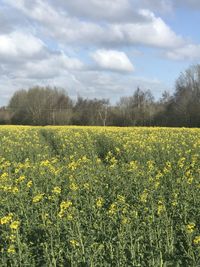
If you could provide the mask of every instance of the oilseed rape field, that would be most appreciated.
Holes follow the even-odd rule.
[[[123,128],[101,127],[31,127],[1,126],[0,131],[0,266],[98,266],[130,266],[137,267],[200,266],[200,130],[196,129],[174,128]]]

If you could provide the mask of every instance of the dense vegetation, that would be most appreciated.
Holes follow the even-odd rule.
[[[35,87],[28,90],[21,90],[16,92],[10,100],[8,106],[0,109],[0,124],[7,124],[40,125],[99,125],[122,126],[175,126],[200,127],[200,65],[196,65],[183,72],[176,82],[175,92],[172,96],[168,92],[164,92],[162,98],[156,101],[155,100],[150,90],[144,90],[139,88],[129,97],[124,97],[115,105],[111,105],[107,99],[86,99],[79,97],[76,102],[72,101],[65,91],[49,87]]]
[[[0,266],[7,266],[120,266],[139,266],[143,267],[168,266],[200,266],[200,183],[199,179],[200,171],[199,165],[200,155],[200,131],[196,129],[155,128],[63,127],[22,127],[2,126],[0,130],[0,197],[1,201],[0,218]]]

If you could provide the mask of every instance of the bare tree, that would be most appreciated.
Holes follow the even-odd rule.
[[[99,110],[99,115],[102,121],[104,127],[105,125],[106,127],[107,116],[108,118],[108,113],[109,101],[107,100],[101,100],[103,101],[99,102],[99,107],[100,105]]]
[[[13,123],[40,125],[55,124],[69,124],[72,114],[71,110],[73,105],[72,100],[68,97],[64,91],[56,88],[46,87],[37,87],[39,86],[28,89],[28,91],[22,90],[19,91],[14,94],[9,103],[8,108],[14,112],[13,120],[12,118]]]

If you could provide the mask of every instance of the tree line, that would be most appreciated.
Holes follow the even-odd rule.
[[[193,127],[200,127],[200,64],[190,67],[180,75],[175,84],[175,91],[172,95],[168,92],[164,92],[159,100],[155,100],[151,91],[138,88],[134,91],[132,96],[126,97],[122,97],[117,104],[111,105],[108,99],[87,99],[79,96],[76,102],[72,100],[65,91],[57,88],[36,86],[27,90],[20,90],[14,93],[6,107],[0,108],[0,124],[33,125],[91,125],[95,126],[99,125],[120,126],[152,126]]]

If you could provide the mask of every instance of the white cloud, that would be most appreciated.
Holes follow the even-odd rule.
[[[55,2],[54,0],[50,0],[51,3],[57,7],[59,7],[67,11],[67,13],[73,16],[90,19],[90,20],[99,21],[122,22],[124,21],[141,22],[145,21],[145,18],[140,14],[139,14],[138,10],[135,6],[132,1],[128,0],[100,0],[102,1],[96,0],[58,0]]]
[[[166,13],[171,12],[173,8],[173,1],[171,0],[130,0],[139,8],[143,8],[150,9],[150,10],[163,13],[163,12]]]
[[[35,61],[31,61],[26,63],[19,68],[19,70],[14,73],[15,77],[25,78],[32,79],[51,79],[57,77],[64,76],[70,70],[80,70],[84,67],[83,63],[79,60],[75,58],[68,57],[67,55],[63,54],[49,54],[48,58]]]
[[[157,54],[163,53],[173,60],[192,60],[200,58],[200,45],[190,43],[183,37],[178,35],[165,21],[162,17],[163,12],[169,12],[174,8],[182,6],[196,8],[200,7],[200,2],[196,0],[105,0],[32,0],[0,0],[0,76],[1,80],[0,89],[1,94],[7,98],[17,88],[27,88],[34,85],[47,85],[67,87],[71,96],[77,92],[86,97],[108,97],[116,99],[123,95],[130,95],[137,86],[151,89],[157,93],[165,86],[156,80],[144,77],[136,77],[140,72],[145,71],[145,61]],[[131,51],[135,51],[138,57],[143,53],[136,72],[133,76],[134,66],[124,51],[128,51],[129,58],[136,57]],[[94,61],[88,68],[84,67],[91,62],[90,55]],[[142,46],[153,48],[144,50]],[[156,70],[156,59],[153,64]],[[146,55],[150,52],[150,58]]]
[[[41,23],[48,25],[48,22],[50,25],[54,23],[59,24],[62,20],[62,16],[59,16],[59,14],[48,2],[48,1],[35,0],[31,1],[23,0],[3,0],[12,7],[15,8],[20,11],[25,15],[30,18]]]
[[[58,40],[63,43],[83,46],[83,45],[98,46],[102,45],[110,47],[122,45],[122,46],[138,44],[141,44],[164,48],[169,47],[176,47],[184,42],[183,38],[177,35],[160,17],[156,17],[154,13],[143,9],[136,9],[139,19],[128,23],[122,22],[119,17],[119,21],[109,21],[108,19],[102,24],[87,19],[83,20],[78,16],[69,16],[67,7],[63,12],[46,2],[38,0],[31,2],[31,6],[24,0],[8,0],[10,4],[22,11],[28,17],[40,23],[38,27],[42,34]],[[70,0],[66,6],[73,6],[80,10],[87,10],[87,7],[92,9],[88,13],[93,14],[93,9],[100,13],[99,16],[106,17],[104,16],[110,17],[110,11],[115,10],[114,14],[118,17],[120,13],[120,7],[124,2],[124,7],[127,11],[131,1],[121,0],[114,1],[112,5],[110,0],[99,1],[95,0],[83,0],[85,4],[83,8],[77,5],[80,0],[75,0],[76,5]],[[126,11],[123,16],[127,16]],[[88,4],[91,3],[92,7]],[[90,18],[91,15],[87,14]]]
[[[21,57],[32,57],[38,54],[42,51],[44,47],[44,43],[41,40],[29,33],[25,33],[17,31],[15,31],[9,34],[4,34],[0,35],[0,56],[1,60],[3,58],[7,60],[14,59],[18,58],[20,61]]]
[[[163,48],[176,47],[181,45],[184,44],[184,39],[180,36],[176,35],[170,28],[160,17],[156,17],[153,13],[147,10],[141,10],[140,12],[147,17],[151,18],[151,22],[140,24],[141,23],[133,24],[117,24],[113,26],[113,32],[118,33],[118,37],[120,38],[120,35],[122,40],[126,40],[127,43],[132,44],[141,44]]]
[[[93,52],[92,57],[100,68],[115,71],[130,72],[134,70],[134,68],[132,64],[127,56],[124,52],[113,50],[107,50],[103,49],[101,50],[97,50],[94,54]]]
[[[200,58],[200,45],[189,44],[167,52],[166,55],[169,59],[176,60],[199,60]]]
[[[95,97],[104,98],[109,98],[113,101],[118,101],[120,97],[124,96],[128,96],[132,95],[135,89],[139,86],[145,89],[151,89],[153,93],[156,97],[160,96],[162,90],[166,90],[165,85],[157,79],[153,78],[153,79],[141,77],[133,76],[132,74],[128,75],[121,75],[116,72],[111,73],[98,71],[87,71],[81,72],[76,74],[76,79],[80,82],[76,84],[76,89],[78,94],[91,98]]]
[[[5,4],[3,0],[1,0],[0,3],[0,34],[10,33],[11,32],[15,30],[20,28],[24,28],[24,25],[29,26],[29,23],[25,17],[20,14],[20,12],[16,12],[16,9],[12,8],[7,4]]]

